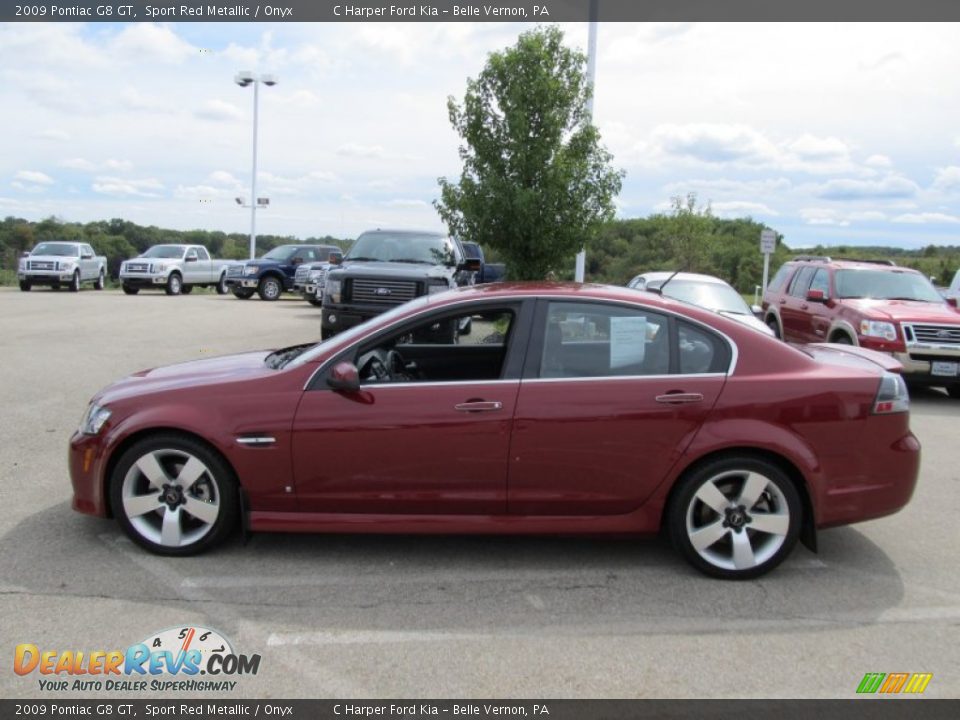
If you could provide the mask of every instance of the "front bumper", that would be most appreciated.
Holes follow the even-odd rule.
[[[30,282],[32,284],[50,284],[69,283],[72,279],[74,270],[61,272],[51,271],[18,271],[18,280]]]
[[[149,287],[153,287],[168,284],[168,274],[156,275],[135,274],[125,273],[121,273],[119,277],[122,284],[132,287],[140,288]]]
[[[226,284],[228,288],[239,288],[256,289],[259,285],[259,280],[255,278],[241,277],[236,277],[230,278],[229,276],[226,280]]]
[[[903,377],[911,383],[933,386],[949,385],[960,382],[960,353],[945,353],[912,349],[908,352],[896,352],[891,354],[903,365]]]
[[[78,431],[71,436],[68,452],[68,464],[73,491],[72,508],[76,511],[100,517],[108,517],[110,513],[105,491],[105,485],[103,481],[107,455],[101,436],[84,435]]]

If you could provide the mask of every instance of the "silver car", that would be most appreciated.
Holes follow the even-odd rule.
[[[659,271],[645,273],[635,276],[626,286],[633,289],[659,291],[665,296],[705,308],[736,320],[759,331],[772,336],[774,332],[758,318],[755,310],[750,307],[736,290],[723,280],[713,276],[695,273]]]

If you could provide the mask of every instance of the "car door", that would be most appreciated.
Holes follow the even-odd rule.
[[[532,304],[504,303],[483,309],[486,314],[497,312],[509,317],[508,330],[499,322],[479,321],[472,311],[455,313],[436,311],[347,350],[327,366],[331,367],[341,360],[360,361],[388,345],[407,357],[405,363],[418,363],[417,373],[398,381],[363,380],[359,392],[334,391],[327,386],[323,369],[315,376],[298,407],[293,426],[293,467],[298,501],[303,511],[323,513],[426,514],[505,514],[506,507],[507,460],[522,361]],[[433,328],[457,321],[470,316],[472,327],[470,336],[459,343],[444,345]]]
[[[813,276],[807,291],[817,290],[823,293],[823,302],[807,300],[801,307],[807,317],[807,325],[804,339],[810,342],[826,342],[832,319],[831,301],[830,274],[827,268],[818,268]]]
[[[732,353],[727,341],[705,327],[643,307],[613,303],[540,300],[515,412],[508,481],[508,509],[514,515],[600,515],[628,513],[640,506],[666,476],[691,441],[715,403],[724,384]]]
[[[97,279],[99,270],[95,254],[91,246],[87,244],[80,245],[80,266],[81,278],[84,280]]]
[[[215,283],[219,278],[214,276],[214,269],[208,252],[204,246],[198,246],[195,248],[197,253],[196,272],[197,282],[201,284],[206,284]]]
[[[809,329],[809,321],[804,306],[808,306],[806,294],[816,269],[812,266],[805,266],[796,272],[787,290],[780,299],[780,314],[783,331],[783,339],[790,342],[801,342],[806,340]]]
[[[193,285],[203,282],[200,272],[199,264],[200,265],[198,252],[196,247],[191,246],[186,249],[183,259],[182,267],[183,281],[184,285]]]

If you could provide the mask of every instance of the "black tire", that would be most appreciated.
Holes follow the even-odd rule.
[[[122,289],[125,295],[137,295],[139,291],[139,288],[134,287],[127,284],[122,284]]]
[[[283,291],[283,286],[281,281],[276,277],[271,275],[264,278],[260,281],[257,292],[262,301],[275,301],[279,299]]]
[[[51,290],[54,291],[58,291],[62,288],[61,287],[59,282],[53,282],[51,286]]]
[[[242,300],[246,300],[252,297],[254,291],[250,289],[244,288],[235,288],[232,292],[235,297]]]
[[[950,397],[956,399],[960,399],[960,384],[955,384],[946,387],[947,392]]]
[[[220,278],[215,288],[218,295],[224,295],[228,293],[229,289],[226,282],[226,273],[223,273]]]
[[[779,324],[775,316],[772,316],[767,319],[766,324],[773,332],[775,338],[782,340],[782,334],[780,329]]]
[[[304,295],[305,299],[312,305],[316,307],[322,307],[322,298],[315,295]]]
[[[181,292],[183,295],[187,295],[191,293],[193,291],[194,287],[195,286],[189,285],[183,285],[181,288]]]
[[[180,295],[183,289],[182,277],[178,272],[173,272],[169,275],[165,290],[167,295],[173,296]]]
[[[69,285],[68,286],[69,291],[74,293],[79,292],[80,288],[80,274],[79,270],[74,272]]]
[[[31,282],[23,280],[19,282],[19,287],[21,291],[25,292],[29,292],[32,287]]]
[[[94,290],[103,290],[105,287],[105,272],[101,269],[100,273],[99,273],[97,281],[95,281],[94,286]]]
[[[666,524],[672,543],[689,563],[705,574],[724,579],[742,580],[759,577],[779,565],[791,552],[799,536],[803,508],[797,488],[779,466],[759,457],[743,455],[719,458],[698,467],[680,479],[667,511]],[[698,537],[699,549],[693,544],[692,536]]]
[[[849,336],[844,333],[837,333],[830,341],[831,343],[845,345],[853,345],[853,342]]]
[[[198,554],[223,541],[235,527],[239,513],[239,494],[235,475],[224,459],[203,443],[191,437],[170,433],[161,433],[141,439],[125,451],[117,463],[110,479],[111,507],[122,529],[133,542],[156,554],[174,556],[185,556]],[[176,476],[184,467],[188,458],[195,458],[205,467],[185,491],[174,487]],[[162,472],[162,489],[149,479],[136,463],[153,457]],[[148,509],[138,513],[133,505],[127,505],[132,500],[145,499],[149,502],[155,495],[157,500],[157,510]],[[179,538],[179,544],[163,544],[166,521],[176,524],[176,535],[171,534],[168,539]],[[188,511],[188,507],[204,510],[204,515],[216,513],[215,519],[203,520]],[[175,510],[159,499],[172,493],[179,496],[180,502],[174,500]],[[175,512],[175,519],[167,517]]]

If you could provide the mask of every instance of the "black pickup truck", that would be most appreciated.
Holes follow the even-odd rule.
[[[327,274],[322,302],[322,318],[321,337],[325,339],[416,297],[443,291],[459,286],[473,284],[475,273],[480,270],[480,260],[467,258],[459,240],[438,232],[378,229],[361,234],[338,266],[333,267]],[[449,328],[440,331],[455,338],[458,328]]]

